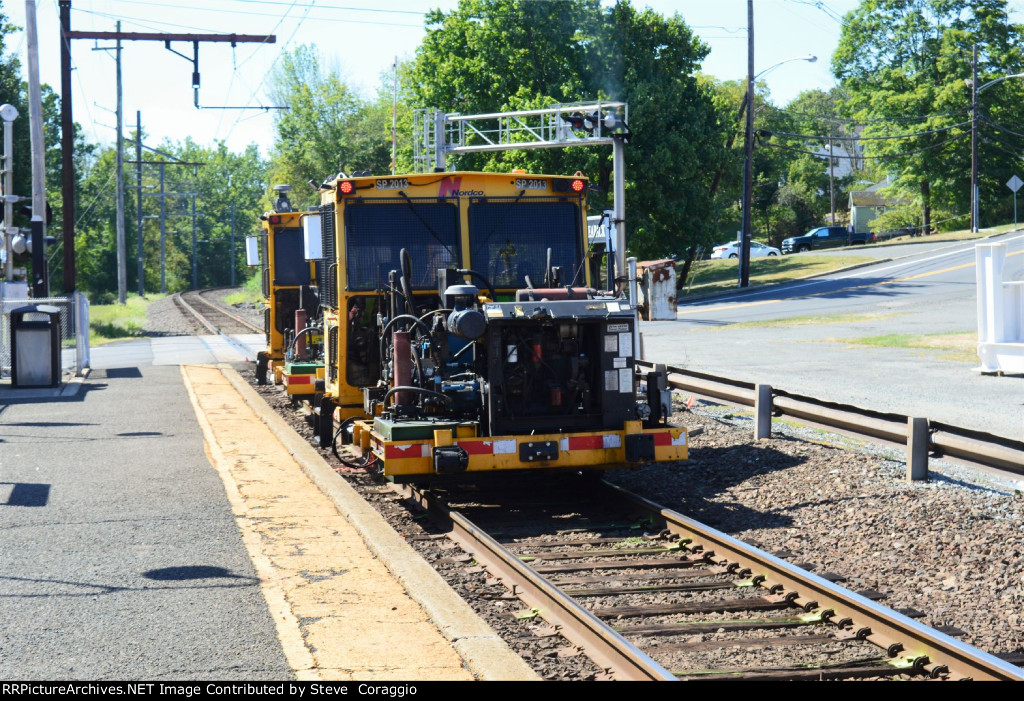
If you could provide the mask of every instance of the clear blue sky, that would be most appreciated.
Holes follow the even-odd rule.
[[[402,0],[72,0],[72,29],[88,31],[113,31],[119,18],[124,31],[277,35],[276,44],[239,44],[234,50],[227,44],[200,45],[201,105],[269,105],[264,88],[282,50],[310,42],[363,93],[372,94],[396,57],[412,57],[424,33],[422,26],[424,1]],[[273,143],[273,111],[194,109],[191,85],[191,62],[166,50],[161,42],[125,42],[123,75],[126,130],[134,128],[136,110],[141,110],[143,126],[153,144],[164,138],[179,141],[187,136],[206,144],[222,138],[235,150],[255,141],[266,154]],[[841,16],[858,5],[857,0],[757,0],[755,7],[755,67],[759,72],[786,58],[810,53],[819,56],[814,65],[797,60],[772,70],[763,77],[777,103],[784,104],[807,88],[831,88],[830,60],[839,37]],[[679,13],[712,48],[703,70],[722,79],[742,79],[746,72],[746,0],[633,0],[663,14]],[[72,41],[74,115],[90,140],[107,143],[114,139],[115,69],[112,51],[96,51],[92,40]],[[42,81],[59,90],[59,29],[57,0],[37,0]],[[25,1],[9,0],[2,7],[16,25],[24,26]],[[10,38],[9,47],[25,60],[23,33]],[[1015,20],[1020,22],[1024,0],[1011,0]],[[454,7],[457,0],[435,0],[428,4],[446,9]],[[181,41],[172,47],[190,57],[192,46]]]

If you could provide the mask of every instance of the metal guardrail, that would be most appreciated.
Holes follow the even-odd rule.
[[[753,407],[758,417],[786,416],[811,424],[907,447],[908,463],[926,460],[929,455],[1024,474],[1024,442],[983,432],[928,420],[925,440],[915,440],[913,425],[919,418],[825,401],[772,388],[762,395],[768,397],[771,406],[759,406],[759,389],[765,386],[687,370],[673,366],[666,366],[670,388],[735,406]],[[653,369],[656,363],[637,359],[637,368]],[[769,436],[769,430],[758,433]]]

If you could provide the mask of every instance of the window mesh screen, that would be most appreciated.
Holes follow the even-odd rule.
[[[435,199],[408,199],[353,200],[347,204],[345,210],[345,232],[348,290],[369,290],[378,289],[387,283],[389,270],[400,270],[400,252],[403,247],[409,251],[412,265],[412,288],[417,289],[437,289],[437,268],[460,267],[458,209],[455,202]]]
[[[328,279],[328,270],[335,260],[335,249],[334,204],[321,205],[319,209],[321,217],[321,240],[323,259],[317,262],[317,284],[320,304],[332,308],[336,308],[337,304],[334,293],[334,287]]]
[[[533,285],[539,285],[544,277],[547,249],[552,248],[552,265],[563,267],[567,282],[572,282],[581,258],[581,224],[579,204],[573,201],[547,199],[490,198],[472,201],[469,210],[470,243],[472,268],[487,276],[495,288],[517,288],[525,285],[525,276],[529,275]]]
[[[275,285],[284,286],[293,286],[308,285],[310,281],[309,263],[304,259],[304,252],[302,236],[302,230],[297,228],[277,229],[274,234]]]

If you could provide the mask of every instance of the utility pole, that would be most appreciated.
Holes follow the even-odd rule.
[[[116,58],[116,90],[117,94],[116,109],[117,132],[116,147],[116,236],[118,275],[118,300],[123,306],[126,302],[126,256],[124,208],[123,115],[121,41],[119,37],[116,42],[115,54]],[[120,20],[115,25],[120,36]]]
[[[33,273],[32,294],[35,299],[49,296],[48,276],[46,269],[45,244],[46,221],[45,160],[39,72],[37,20],[35,0],[26,0],[26,33],[27,43],[29,98],[32,187],[32,203],[31,232]]]
[[[831,225],[834,226],[836,222],[835,203],[834,172],[834,166],[835,162],[834,153],[834,143],[830,133],[829,138],[829,167],[830,189],[830,208]]]
[[[120,41],[161,41],[169,49],[172,41],[183,41],[192,42],[194,50],[194,60],[193,84],[195,95],[195,104],[198,109],[198,47],[201,42],[230,43],[233,47],[239,43],[276,43],[276,35],[266,35],[120,32],[120,22],[116,32],[72,31],[70,21],[71,0],[58,0],[60,12],[61,36],[61,62],[62,192],[64,220],[64,291],[69,292],[75,289],[74,240],[74,207],[75,177],[73,163],[74,130],[71,79],[71,39],[114,40],[118,41],[118,55],[120,59]],[[35,0],[26,0],[26,6],[31,5],[31,24],[35,25]],[[217,107],[221,109],[282,109],[278,107]],[[123,254],[119,254],[119,299],[123,299],[120,278],[122,268]],[[123,211],[123,188],[119,199]],[[123,235],[123,216],[120,216],[121,231]],[[162,292],[167,291],[162,279]],[[119,105],[121,91],[119,87]]]
[[[59,0],[59,14],[62,31],[60,45],[61,83],[61,130],[62,152],[62,219],[63,261],[63,287],[65,294],[69,294],[76,289],[76,270],[74,232],[75,218],[75,171],[73,158],[74,128],[71,105],[72,90],[70,44],[67,34],[71,29],[70,10],[70,0]]]
[[[196,212],[195,207],[196,197],[195,193],[192,193],[191,200],[192,239],[192,289],[198,289],[197,272],[197,252],[196,229]]]
[[[138,293],[140,297],[144,296],[143,222],[142,193],[142,150],[141,111],[137,110],[136,131],[136,177],[137,229],[138,233],[137,248],[137,261]]]
[[[166,237],[165,222],[166,218],[165,199],[165,165],[160,162],[159,169],[159,186],[160,208],[159,218],[160,238],[161,285],[161,294],[166,294],[166,267],[165,263],[166,259],[165,241]]]
[[[235,264],[236,266],[235,255],[235,204],[233,200],[230,205],[231,229],[231,248],[230,252],[231,264],[231,274],[230,283],[233,288],[235,285]]]
[[[754,100],[754,29],[753,0],[747,0],[748,36],[748,57],[747,104],[745,130],[745,152],[741,246],[739,260],[739,287],[747,287],[749,283],[749,266],[751,235],[751,217],[753,178],[753,144]]]
[[[975,233],[979,231],[978,178],[977,129],[978,110],[977,59],[977,43],[972,46],[972,105],[971,138],[971,231]]]

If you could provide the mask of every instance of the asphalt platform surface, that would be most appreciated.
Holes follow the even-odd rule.
[[[140,365],[94,371],[73,396],[11,399],[10,389],[0,400],[0,677],[4,679],[277,680],[293,678],[221,482],[205,456],[203,437],[177,366]]]

